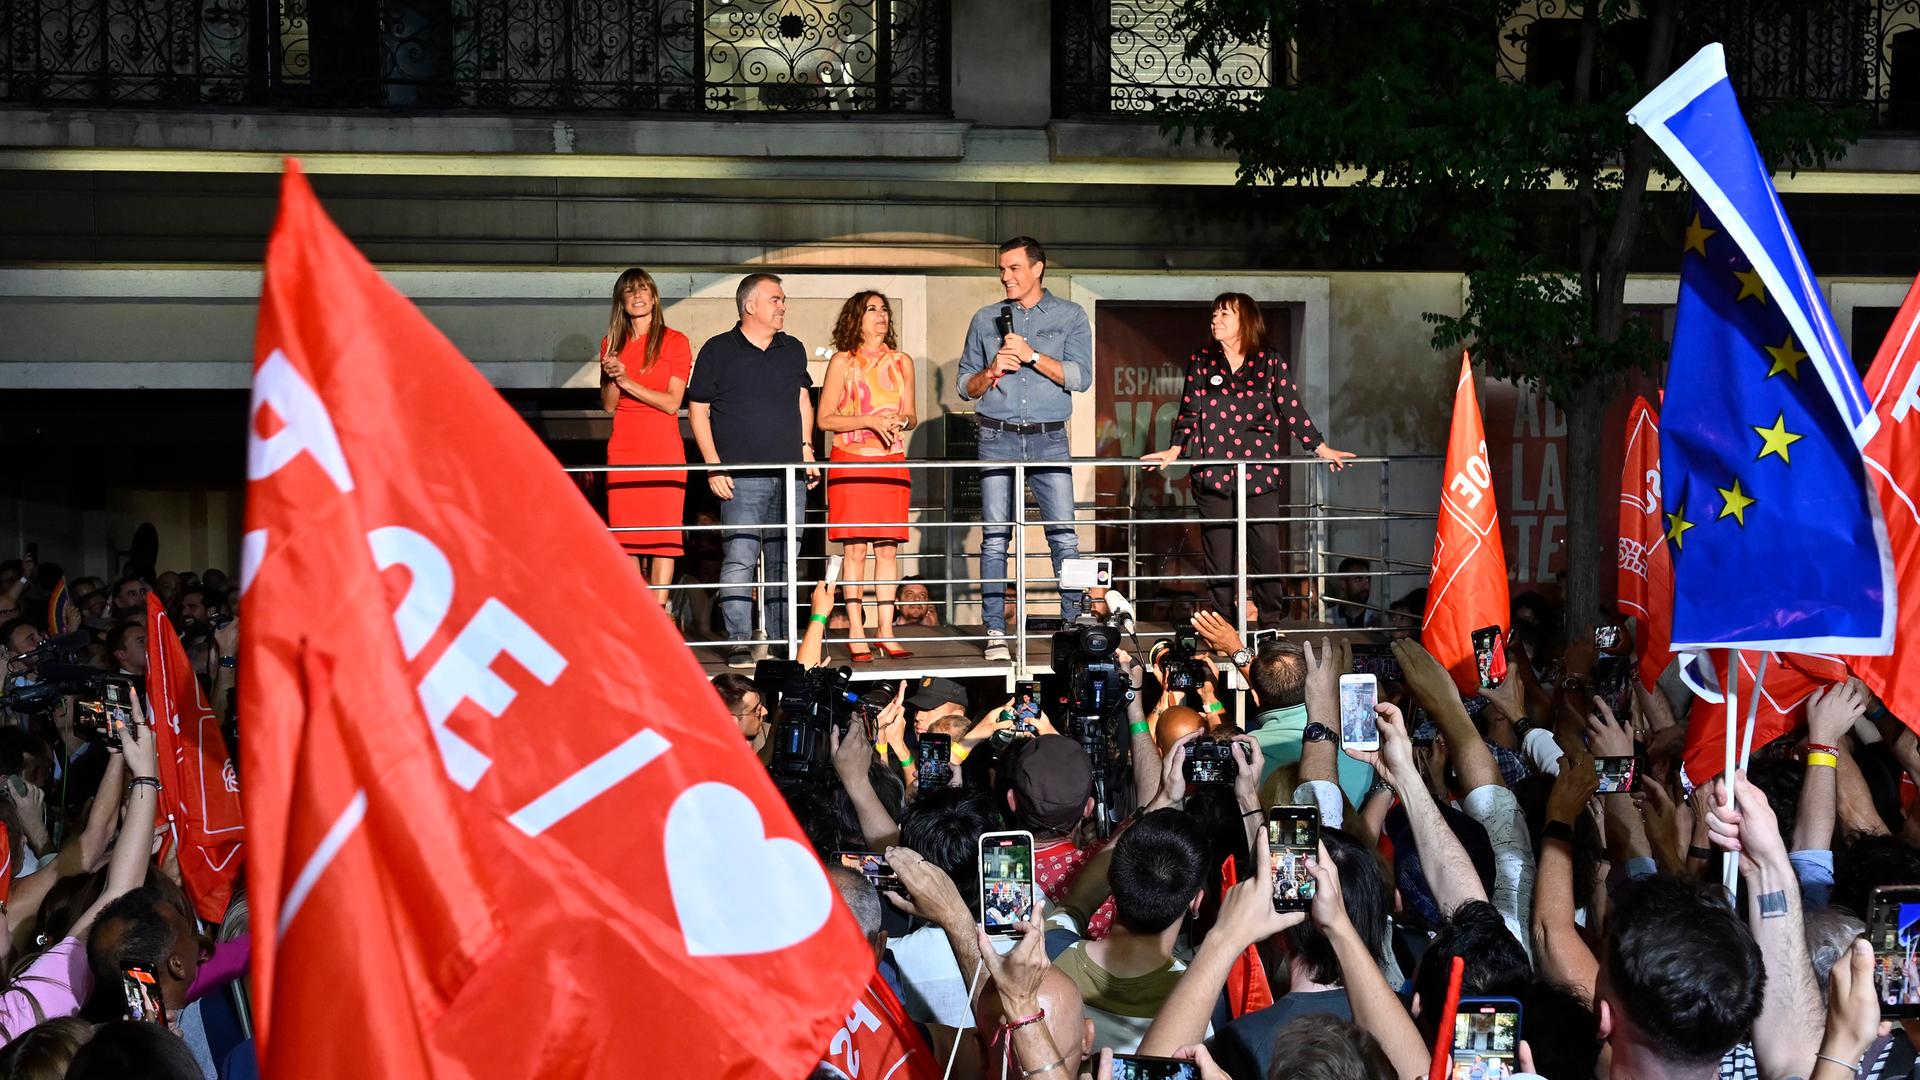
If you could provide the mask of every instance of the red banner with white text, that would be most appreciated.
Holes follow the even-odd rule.
[[[682,641],[593,510],[512,408],[406,298],[386,283],[325,214],[298,168],[290,162],[265,265],[250,424],[240,680],[257,1030],[264,1076],[796,1077],[817,1063],[872,970],[873,958],[787,808]]]
[[[1673,587],[1671,555],[1665,540],[1666,527],[1661,496],[1658,417],[1645,398],[1637,398],[1626,422],[1625,459],[1619,477],[1617,599],[1622,614],[1636,620],[1635,644],[1641,685],[1651,692],[1670,660]]]
[[[1470,361],[1464,355],[1453,410],[1421,643],[1448,669],[1462,693],[1478,693],[1479,681],[1471,634],[1484,627],[1497,627],[1503,635],[1510,622],[1507,571],[1475,377]]]
[[[222,922],[242,865],[245,825],[237,775],[213,709],[157,593],[147,593],[147,670],[145,692],[155,735],[163,788],[160,808],[172,820],[165,843],[177,845],[176,855],[183,882],[200,918],[215,923]]]
[[[1920,278],[1909,291],[1862,385],[1872,398],[1880,427],[1863,449],[1863,458],[1876,484],[1898,584],[1899,600],[1893,651],[1888,656],[1848,658],[1853,669],[1882,700],[1888,710],[1914,730],[1920,731],[1920,415],[1920,333]]]

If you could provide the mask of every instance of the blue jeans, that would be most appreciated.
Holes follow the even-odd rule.
[[[981,485],[984,524],[980,566],[984,625],[991,630],[1006,630],[1005,599],[1008,549],[1014,505],[1013,472],[1009,469],[983,469]],[[1025,462],[1064,460],[1070,456],[1065,430],[1024,435],[982,426],[978,433],[980,461]],[[1025,476],[1036,497],[1042,520],[1065,522],[1075,519],[1071,468],[1027,468]],[[1070,525],[1047,525],[1045,531],[1056,577],[1064,561],[1078,555],[1077,535]],[[1082,594],[1076,590],[1061,592],[1061,618],[1071,621],[1078,615]]]
[[[734,476],[734,498],[720,502],[720,523],[729,526],[774,526],[770,528],[733,528],[723,532],[722,585],[752,584],[764,553],[767,596],[764,613],[764,627],[770,640],[786,639],[786,533],[788,505],[781,493],[781,476]],[[717,600],[728,640],[745,642],[752,636],[754,608],[752,588],[721,588]],[[803,518],[807,492],[803,476],[795,475],[792,507]]]

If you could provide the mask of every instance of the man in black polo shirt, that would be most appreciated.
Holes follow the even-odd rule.
[[[710,464],[743,465],[813,459],[810,384],[805,347],[783,331],[787,301],[778,276],[752,273],[742,280],[735,294],[740,320],[732,330],[707,340],[699,353],[688,386],[691,426],[703,459]],[[779,471],[741,468],[708,474],[710,487],[720,501],[721,524],[741,527],[724,532],[721,583],[718,601],[730,646],[728,666],[747,669],[755,664],[747,644],[753,629],[752,591],[740,586],[753,581],[764,551],[768,586],[764,629],[772,640],[787,637],[785,579],[787,575],[785,526],[790,504],[797,517],[804,514],[807,490],[817,483],[817,471],[809,469],[804,480],[796,477],[791,494],[782,491]]]

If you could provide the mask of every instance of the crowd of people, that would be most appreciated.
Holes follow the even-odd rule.
[[[787,299],[777,274],[746,274],[736,288],[737,325],[692,351],[685,335],[668,327],[654,278],[635,267],[616,279],[609,325],[599,350],[602,405],[612,414],[607,501],[609,523],[666,604],[675,580],[675,562],[685,554],[686,456],[677,418],[684,400],[700,460],[718,468],[702,474],[718,506],[722,537],[716,607],[731,667],[754,666],[755,580],[767,582],[759,627],[769,639],[785,638],[787,526],[820,481],[821,469],[796,470],[786,492],[775,464],[817,461],[816,430],[829,436],[826,484],[827,540],[841,544],[844,630],[852,663],[911,657],[896,631],[904,624],[898,547],[909,539],[908,435],[919,426],[916,360],[899,348],[894,311],[883,292],[862,290],[845,300],[832,331],[832,353],[815,403],[806,346],[785,331]],[[982,539],[979,558],[985,660],[1007,663],[1007,559],[1016,497],[1013,462],[1021,462],[1043,526],[1055,573],[1078,552],[1071,468],[1043,463],[1067,461],[1074,396],[1092,385],[1091,327],[1085,309],[1045,288],[1046,252],[1037,240],[1022,235],[1001,244],[997,261],[1005,299],[979,308],[968,325],[956,376],[958,395],[974,407],[980,461]],[[1294,443],[1337,468],[1354,455],[1328,446],[1307,414],[1285,358],[1269,342],[1258,303],[1243,293],[1227,293],[1215,299],[1208,342],[1191,355],[1171,447],[1146,456],[1157,467],[1181,458],[1261,462],[1246,467],[1249,532],[1247,562],[1254,575],[1280,574],[1280,466],[1269,462]],[[1225,611],[1235,568],[1236,471],[1216,465],[1195,470],[1205,564],[1215,608]],[[1277,578],[1260,577],[1256,591],[1261,620],[1278,623],[1287,607]],[[1060,616],[1070,622],[1084,605],[1080,590],[1061,588]]]
[[[1219,663],[1194,691],[1166,691],[1166,672],[1121,650],[1117,657],[1134,691],[1102,751],[1059,715],[1053,691],[1034,734],[1020,734],[1005,691],[933,677],[875,694],[832,747],[833,783],[780,783],[822,859],[853,849],[881,854],[890,870],[884,899],[860,873],[835,875],[835,883],[877,948],[873,982],[898,999],[912,1031],[872,1075],[894,1075],[1011,1078],[1144,1076],[1126,1055],[1182,1059],[1203,1079],[1408,1078],[1429,1073],[1439,1042],[1449,1077],[1918,1077],[1914,1021],[1882,1020],[1867,929],[1877,888],[1920,884],[1920,740],[1855,680],[1815,693],[1798,708],[1796,730],[1760,748],[1734,780],[1687,776],[1681,762],[1690,707],[1669,673],[1617,715],[1596,692],[1596,669],[1632,660],[1633,624],[1607,650],[1566,634],[1554,606],[1532,593],[1519,600],[1505,683],[1466,695],[1414,635],[1308,635],[1247,650],[1228,619],[1203,611],[1195,625]],[[1042,906],[1014,938],[982,936],[981,836],[1005,829],[1030,833]],[[1308,807],[1320,824],[1307,903],[1277,904],[1266,820],[1274,806]],[[1358,666],[1380,674],[1379,750],[1342,747],[1338,683]],[[752,742],[779,725],[740,675],[716,679]],[[1227,744],[1236,767],[1229,782],[1196,783],[1186,761],[1205,741]],[[950,739],[953,776],[922,787],[916,761],[929,735]],[[1635,758],[1634,789],[1600,794],[1595,759]],[[826,1052],[815,1076],[866,1076],[870,1068]],[[1243,711],[1219,680],[1236,664],[1252,690]],[[825,618],[812,621],[800,660],[821,662]],[[1105,819],[1096,808],[1095,777],[1119,771]],[[814,614],[831,614],[835,594],[824,582],[813,591]],[[1737,860],[1737,896],[1721,885],[1721,859]],[[1268,996],[1249,991],[1250,969],[1264,979]]]
[[[109,583],[97,577],[65,579],[59,567],[29,558],[0,561],[0,653],[6,665],[5,694],[0,697],[0,824],[4,824],[0,951],[7,978],[0,996],[0,1077],[6,1080],[243,1078],[256,1076],[244,975],[251,954],[246,895],[239,886],[219,924],[201,919],[183,884],[176,842],[163,845],[154,825],[164,789],[144,698],[148,653],[148,593],[158,594],[229,739],[238,622],[230,616],[238,597],[223,571],[136,573]],[[118,678],[131,687],[130,715],[97,732],[80,720],[99,683],[84,673]],[[55,617],[80,629],[48,635]]]

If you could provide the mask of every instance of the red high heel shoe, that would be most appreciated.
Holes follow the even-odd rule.
[[[885,643],[881,643],[876,646],[882,656],[890,660],[909,659],[915,654],[909,650]]]

